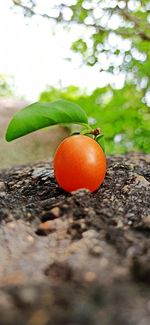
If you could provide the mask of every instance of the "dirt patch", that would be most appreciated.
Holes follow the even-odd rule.
[[[37,164],[23,166],[1,171],[0,177],[0,306],[1,324],[62,324],[91,324],[148,325],[150,321],[150,201],[150,157],[146,155],[126,155],[128,156],[109,157],[107,175],[104,183],[99,190],[92,194],[84,190],[74,193],[66,193],[58,187],[54,178],[52,165],[48,162],[42,162]]]

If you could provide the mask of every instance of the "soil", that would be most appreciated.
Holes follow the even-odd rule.
[[[0,324],[57,325],[61,324],[68,325],[146,325],[150,324],[150,196],[150,155],[131,154],[124,156],[109,157],[106,179],[98,191],[92,194],[85,190],[70,193],[66,193],[58,187],[54,178],[52,164],[48,161],[30,165],[20,166],[0,171],[0,310]]]

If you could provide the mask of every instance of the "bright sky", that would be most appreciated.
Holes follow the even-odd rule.
[[[59,81],[61,81],[63,86],[66,86],[72,84],[92,89],[104,86],[108,80],[108,75],[104,72],[100,74],[96,67],[92,68],[84,66],[80,67],[80,56],[77,54],[71,54],[70,47],[72,41],[77,39],[77,37],[83,32],[77,26],[69,34],[61,28],[63,27],[57,26],[55,36],[52,29],[53,23],[44,19],[35,17],[29,20],[25,20],[21,12],[16,14],[10,8],[12,4],[11,0],[0,0],[0,74],[11,75],[14,77],[15,86],[17,95],[22,95],[30,100],[37,100],[39,93],[45,89],[46,85],[57,86]],[[73,60],[71,63],[64,58],[72,56]],[[124,78],[122,75],[118,81],[122,85]],[[39,3],[46,3],[47,0],[40,0]]]

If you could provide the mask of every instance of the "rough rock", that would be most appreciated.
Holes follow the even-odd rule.
[[[32,165],[19,166],[0,171],[0,309],[0,324],[18,324],[39,325],[53,324],[76,325],[80,324],[99,325],[150,325],[150,185],[150,155],[132,155],[109,157],[106,179],[100,189],[94,193],[83,190],[72,193],[66,193],[58,187],[54,178],[52,165],[48,162],[43,162]]]

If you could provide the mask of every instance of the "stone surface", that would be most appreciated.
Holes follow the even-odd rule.
[[[47,162],[43,162],[32,165],[27,165],[0,171],[0,309],[0,324],[21,324],[36,325],[53,324],[76,325],[80,324],[111,325],[150,325],[150,186],[150,155],[133,155],[109,157],[106,179],[99,190],[92,194],[87,191],[83,190],[72,193],[66,193],[58,187],[54,178],[52,166]]]

